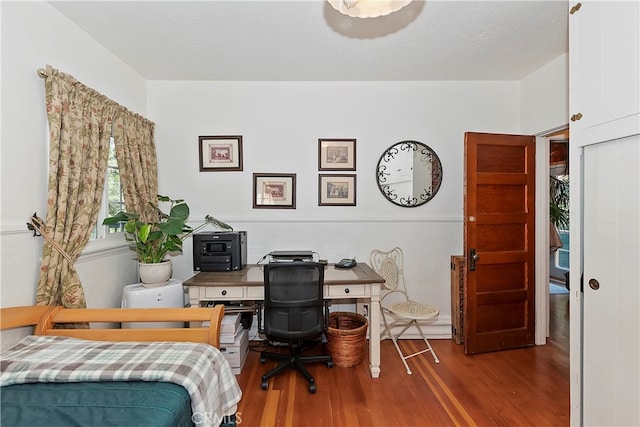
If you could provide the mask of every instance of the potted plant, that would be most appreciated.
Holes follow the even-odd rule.
[[[104,219],[103,225],[115,225],[123,223],[126,240],[130,242],[130,249],[136,252],[139,263],[139,275],[143,284],[152,285],[159,285],[166,284],[171,277],[172,271],[171,261],[166,259],[167,254],[181,254],[184,240],[210,223],[220,229],[233,230],[231,226],[208,215],[205,216],[205,222],[194,229],[186,223],[190,212],[189,206],[181,199],[172,199],[166,196],[158,195],[158,206],[151,204],[157,211],[156,221],[148,222],[141,221],[138,213],[120,211],[116,215]],[[168,213],[160,209],[160,203],[169,203]]]

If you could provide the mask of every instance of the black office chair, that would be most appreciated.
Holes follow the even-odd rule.
[[[261,386],[263,390],[268,390],[268,380],[289,367],[298,371],[309,381],[309,393],[315,393],[316,389],[315,381],[304,365],[308,363],[325,362],[329,368],[334,367],[331,355],[302,355],[303,351],[316,342],[328,328],[328,305],[323,299],[324,265],[319,263],[295,261],[294,262],[272,263],[264,265],[264,284],[265,288],[264,305],[264,326],[262,322],[261,309],[258,310],[258,329],[269,340],[288,344],[288,354],[265,351],[261,352],[260,361],[263,365],[268,358],[283,362],[263,375]]]

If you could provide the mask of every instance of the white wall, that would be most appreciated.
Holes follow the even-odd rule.
[[[564,54],[532,73],[520,82],[521,98],[520,102],[521,114],[521,134],[535,134],[568,125],[568,107],[569,103],[568,92],[568,55]]]
[[[559,114],[545,115],[538,120],[522,112],[534,105],[546,105],[546,92],[549,82],[563,81],[561,59],[520,82],[147,82],[45,2],[0,2],[2,26],[2,88],[0,259],[0,307],[34,303],[42,241],[26,230],[25,223],[32,212],[45,216],[48,149],[43,83],[35,71],[49,63],[156,123],[160,192],[189,201],[194,226],[207,212],[249,232],[249,263],[273,249],[312,249],[331,261],[351,255],[365,262],[371,249],[400,246],[407,252],[406,271],[414,296],[439,306],[442,312],[439,332],[449,333],[450,303],[449,256],[462,252],[463,143],[464,131],[519,133],[531,133],[557,126]],[[444,176],[441,189],[432,201],[419,208],[400,208],[383,199],[375,183],[375,166],[383,149],[403,139],[416,139],[434,148],[443,163]],[[357,207],[317,207],[317,138],[357,138]],[[84,283],[89,307],[118,306],[122,285],[135,282],[135,268],[127,249],[103,251],[97,250],[82,256],[76,266]],[[198,135],[242,134],[244,138],[244,172],[198,172]],[[297,173],[297,210],[252,210],[252,172]],[[186,242],[184,255],[174,259],[176,277],[184,279],[191,274],[191,241]],[[566,88],[555,87],[553,93],[566,95]]]
[[[255,263],[264,254],[276,249],[311,249],[331,262],[353,256],[364,262],[373,248],[390,249],[397,245],[404,249],[406,256],[406,275],[414,298],[436,304],[441,310],[441,322],[447,325],[446,334],[450,333],[450,256],[462,252],[463,168],[463,143],[465,131],[513,133],[519,131],[518,82],[199,82],[151,81],[149,85],[149,117],[157,123],[156,134],[160,191],[169,196],[185,199],[191,205],[193,221],[209,213],[248,233],[249,263]],[[375,180],[376,164],[383,151],[391,145],[406,138],[421,141],[435,150],[443,165],[443,182],[438,194],[425,205],[414,208],[397,207],[382,197]],[[318,138],[357,138],[357,207],[318,206]],[[244,167],[243,172],[198,172],[198,135],[243,135]],[[252,209],[252,176],[253,172],[272,173],[295,173],[298,177],[296,210]],[[190,240],[185,246],[185,256],[174,259],[174,277],[187,278],[192,274]]]
[[[2,30],[2,87],[2,124],[0,150],[1,176],[0,257],[1,278],[0,283],[0,307],[34,304],[43,240],[26,230],[26,222],[35,211],[41,217],[46,217],[48,162],[48,130],[44,101],[44,82],[35,72],[49,64],[63,72],[71,74],[80,81],[134,111],[146,114],[146,81],[59,13],[47,2],[4,2],[0,3]],[[127,249],[107,252],[108,258],[96,254],[80,257],[77,267],[85,288],[88,305],[94,307],[118,306],[122,286],[135,280],[135,266]]]

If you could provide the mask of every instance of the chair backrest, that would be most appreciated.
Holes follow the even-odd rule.
[[[324,265],[316,262],[297,262],[271,263],[264,265],[264,284],[265,288],[264,307],[264,334],[270,339],[283,341],[287,342],[319,336],[325,328],[323,291],[324,279]]]
[[[403,253],[400,247],[396,247],[389,251],[383,251],[375,249],[370,253],[370,263],[373,269],[381,276],[385,279],[384,287],[385,287],[387,291],[397,291],[405,293],[403,274]]]

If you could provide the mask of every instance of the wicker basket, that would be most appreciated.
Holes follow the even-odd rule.
[[[329,315],[329,325],[327,333],[327,348],[333,359],[334,365],[340,367],[350,367],[358,365],[363,361],[366,347],[367,318],[359,314],[348,312],[334,312]]]

